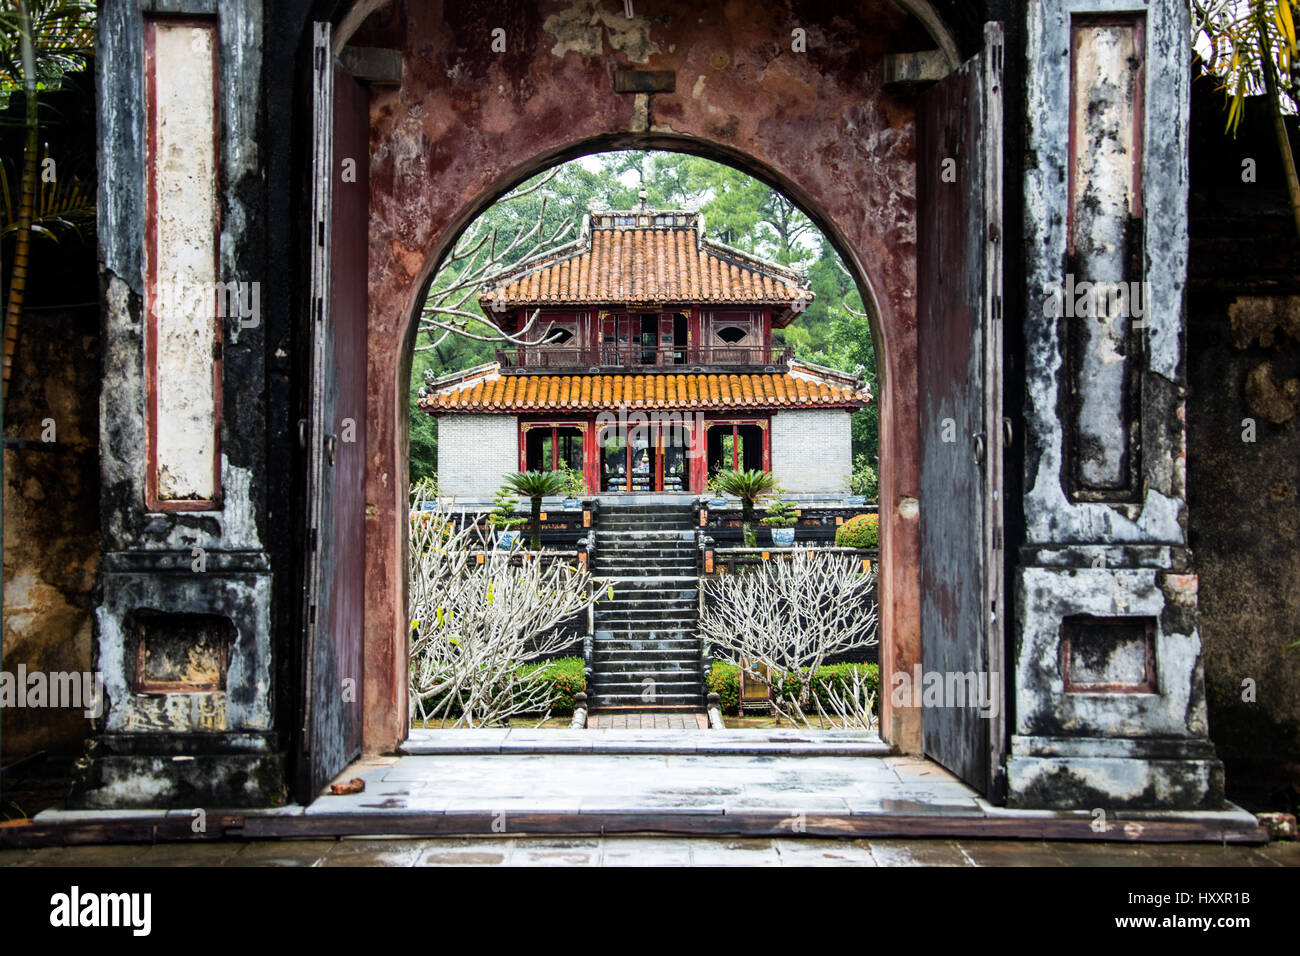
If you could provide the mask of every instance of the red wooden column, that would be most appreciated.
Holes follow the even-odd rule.
[[[762,435],[762,445],[763,449],[762,466],[765,472],[771,472],[771,431],[772,419],[770,416],[766,422],[760,423],[760,428]]]

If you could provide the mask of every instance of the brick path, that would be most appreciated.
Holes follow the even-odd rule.
[[[708,729],[708,719],[705,713],[632,713],[630,714],[589,714],[587,721],[587,729]]]

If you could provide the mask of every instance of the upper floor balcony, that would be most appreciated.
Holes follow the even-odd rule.
[[[766,346],[711,345],[690,347],[633,343],[607,343],[592,347],[535,346],[498,349],[495,357],[503,372],[522,372],[534,369],[577,371],[622,369],[697,372],[703,369],[750,370],[787,372],[793,351],[790,347]]]

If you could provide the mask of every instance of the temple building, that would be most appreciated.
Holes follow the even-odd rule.
[[[490,496],[510,472],[570,468],[582,472],[588,493],[702,492],[710,475],[725,468],[770,470],[791,495],[846,493],[852,465],[850,415],[872,399],[859,376],[794,360],[788,347],[773,346],[773,332],[794,323],[814,297],[804,278],[787,268],[707,239],[700,212],[647,209],[643,200],[639,208],[623,211],[591,210],[576,241],[518,266],[480,294],[479,303],[500,329],[533,344],[498,349],[496,361],[439,378],[421,391],[420,408],[439,418],[438,479],[444,494],[469,497]]]

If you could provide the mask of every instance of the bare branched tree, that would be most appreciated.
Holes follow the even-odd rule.
[[[864,573],[853,557],[802,551],[787,559],[768,562],[755,569],[713,577],[705,581],[706,606],[698,624],[703,635],[723,657],[742,667],[754,665],[771,676],[774,706],[781,717],[803,726],[811,726],[805,711],[816,707],[838,727],[873,728],[873,702],[864,681],[857,675],[848,687],[838,691],[828,685],[825,706],[813,690],[816,673],[829,656],[876,644],[876,607],[869,599],[875,582],[875,571]],[[787,675],[798,679],[798,691],[793,699],[782,694]]]
[[[519,714],[542,714],[545,721],[551,706],[548,664],[527,668],[581,639],[558,628],[599,600],[586,569],[497,548],[494,532],[482,522],[461,522],[418,485],[413,489],[410,537],[410,604],[412,616],[410,703],[411,717],[443,726],[469,727],[504,724]]]
[[[452,334],[479,341],[532,345],[546,341],[552,329],[549,325],[537,335],[531,335],[540,312],[536,310],[519,330],[510,334],[484,323],[484,316],[471,310],[479,293],[493,285],[498,277],[519,264],[548,254],[564,243],[573,228],[573,219],[565,219],[548,232],[546,225],[547,199],[543,196],[536,222],[529,227],[516,230],[512,236],[501,236],[497,228],[488,225],[485,217],[478,218],[460,239],[440,268],[438,276],[422,307],[419,321],[420,343],[416,347],[417,352],[435,349]],[[498,200],[497,207],[514,203],[546,187],[562,168],[557,166],[538,182],[515,190]],[[471,323],[477,322],[484,331],[471,331]]]

